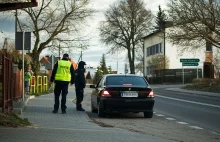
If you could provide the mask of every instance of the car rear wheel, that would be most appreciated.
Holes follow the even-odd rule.
[[[144,112],[144,117],[147,118],[152,118],[153,116],[153,111],[151,112]]]
[[[91,109],[92,113],[97,113],[98,111],[94,106],[92,102],[91,105]]]
[[[98,116],[101,117],[105,117],[106,113],[105,114],[103,107],[102,109],[99,101],[98,108]]]

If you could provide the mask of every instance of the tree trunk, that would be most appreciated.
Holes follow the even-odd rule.
[[[34,72],[34,74],[35,76],[40,75],[40,64],[39,57],[39,53],[34,52],[33,54],[32,52],[32,69]]]
[[[135,74],[134,61],[131,55],[131,53],[130,50],[128,50],[129,67],[130,66],[130,74]],[[128,48],[129,49],[129,48]]]

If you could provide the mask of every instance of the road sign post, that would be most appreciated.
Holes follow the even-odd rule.
[[[184,85],[184,66],[197,66],[197,79],[198,77],[198,67],[199,63],[197,62],[200,62],[200,59],[196,58],[182,58],[184,59],[180,59],[180,61],[182,64],[182,70],[183,74],[182,72],[183,76],[183,79],[182,77],[183,83]]]
[[[182,79],[184,85],[184,69],[182,65]]]

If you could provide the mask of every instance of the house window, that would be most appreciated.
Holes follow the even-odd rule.
[[[156,53],[159,53],[159,43],[156,47]]]
[[[145,49],[147,50],[146,56],[149,56],[154,55],[160,53],[162,53],[162,46],[161,45],[163,44],[159,43],[160,44],[156,44]]]
[[[206,51],[212,51],[212,46],[210,42],[206,42]]]
[[[159,47],[159,53],[162,53],[162,44],[160,42]]]
[[[147,51],[147,56],[150,56],[150,48],[148,46]]]

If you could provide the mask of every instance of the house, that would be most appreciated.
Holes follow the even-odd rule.
[[[214,74],[212,71],[213,67],[212,65],[210,66],[211,63],[210,58],[212,58],[212,50],[209,50],[205,47],[195,51],[188,51],[182,52],[180,46],[172,44],[164,35],[164,32],[160,31],[155,31],[150,34],[144,37],[143,36],[144,47],[144,52],[143,50],[144,58],[144,64],[143,62],[144,70],[144,76],[149,77],[154,77],[154,73],[152,68],[153,67],[148,64],[150,60],[154,57],[159,54],[163,55],[163,57],[168,58],[169,62],[169,63],[166,68],[167,69],[179,69],[179,73],[177,74],[181,75],[183,74],[181,70],[188,69],[196,70],[202,74],[198,77],[208,77],[213,78],[211,77],[214,76],[209,74]],[[195,66],[191,66],[194,65],[191,63],[185,66],[184,67],[181,59],[198,59],[199,62],[196,61]],[[165,34],[171,30],[173,30],[173,27],[167,27],[165,30]],[[164,63],[163,65],[162,63],[160,69],[165,69]],[[166,76],[170,74],[164,74]],[[198,67],[197,65],[198,62]]]

